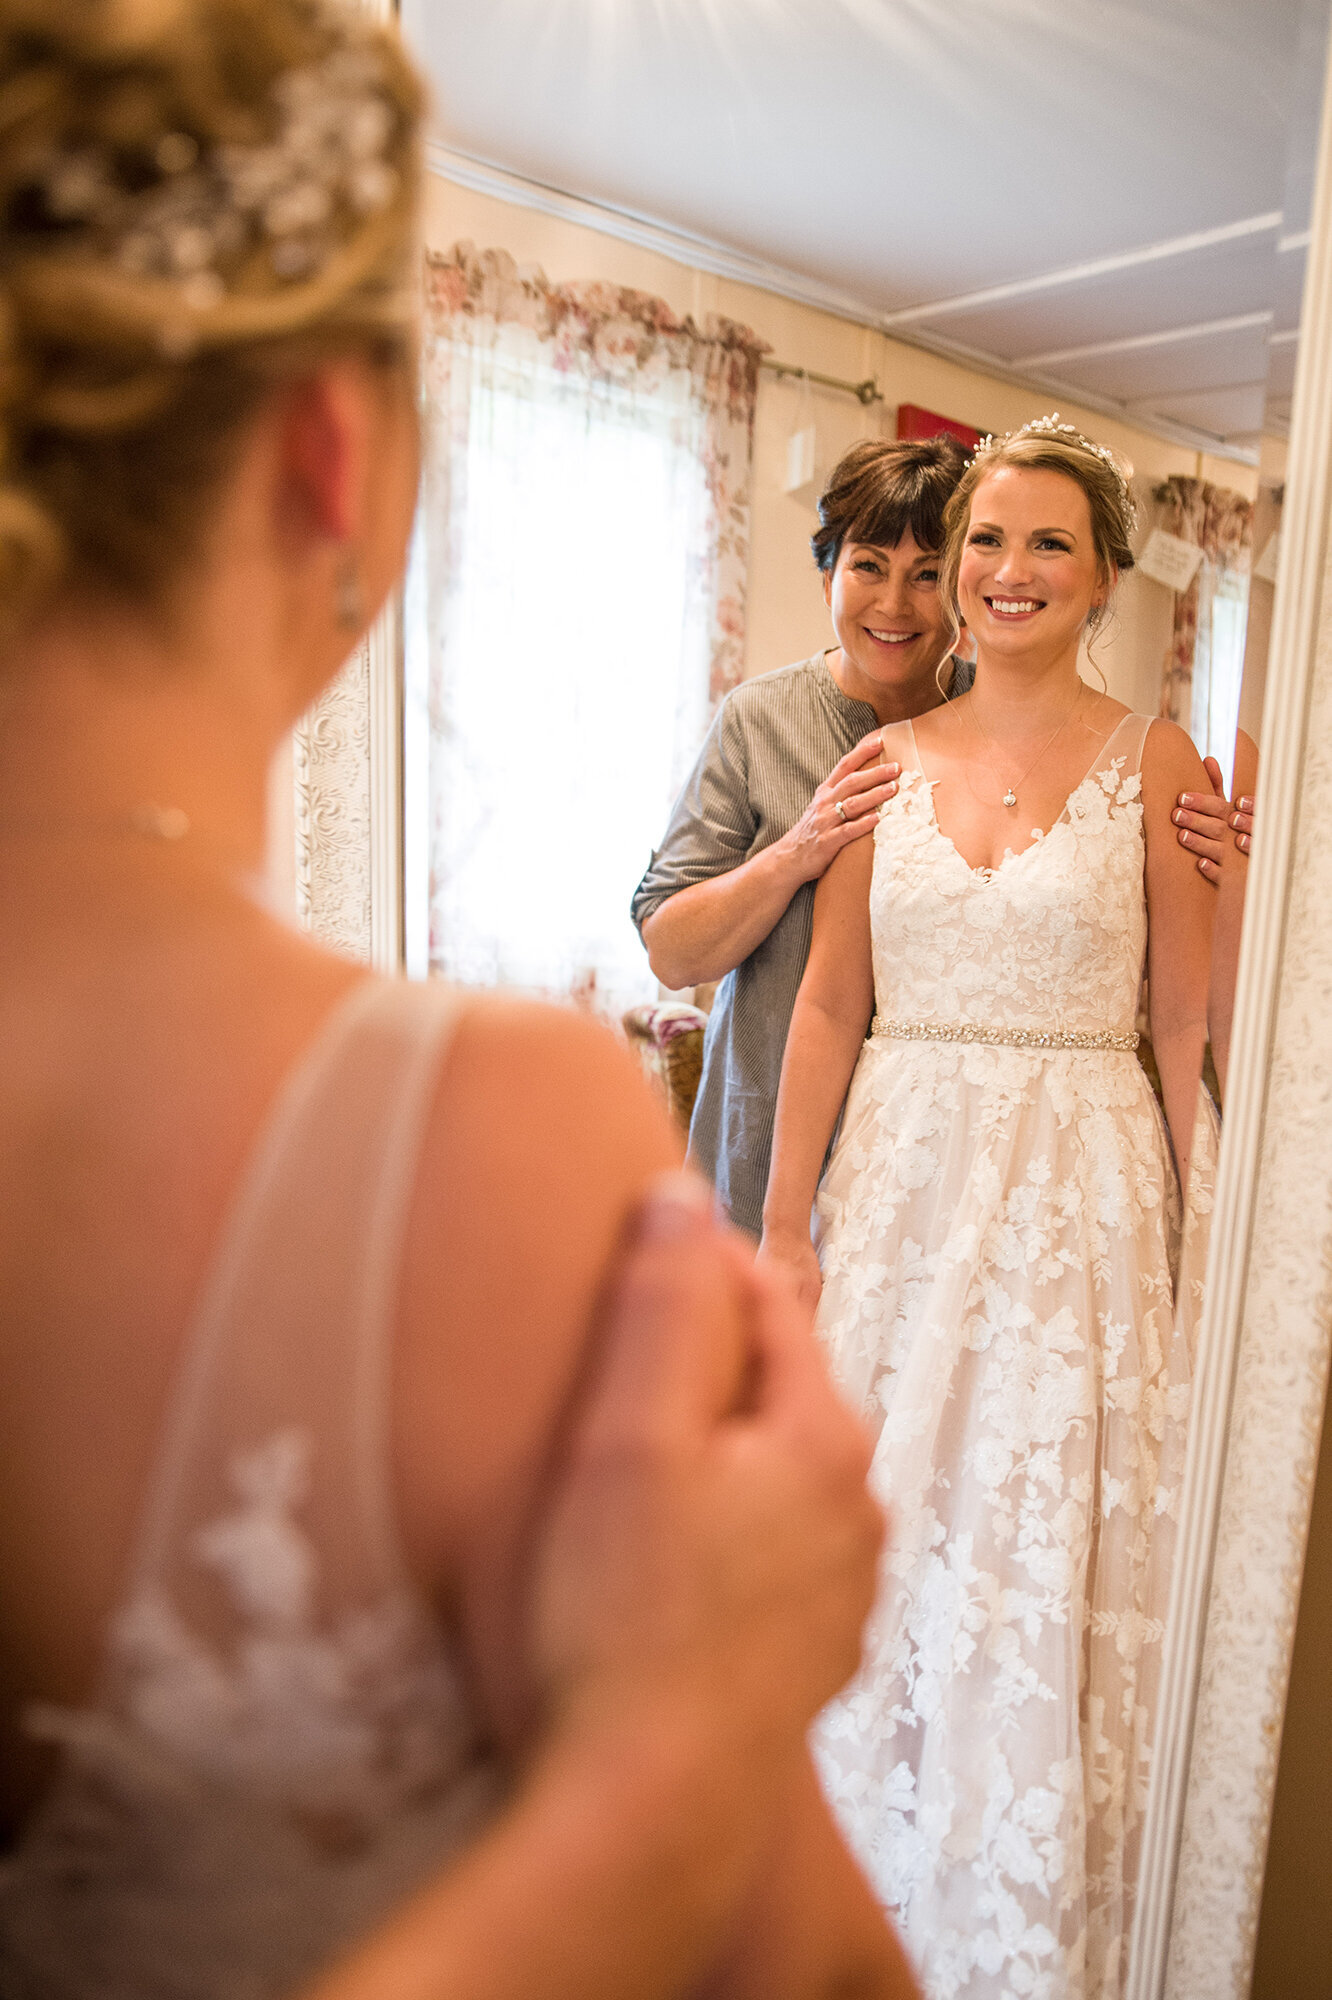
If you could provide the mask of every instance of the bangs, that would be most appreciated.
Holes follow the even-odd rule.
[[[944,518],[949,494],[941,491],[937,477],[929,478],[921,468],[913,468],[914,478],[893,480],[880,494],[866,496],[865,504],[850,517],[843,534],[843,542],[895,549],[909,533],[923,553],[940,553],[945,541]]]
[[[956,440],[946,436],[926,441],[863,440],[852,448],[837,465],[819,502],[820,528],[810,540],[815,559],[824,574],[833,571],[842,547],[848,543],[895,549],[908,533],[924,554],[941,553],[945,539],[945,509],[966,465],[966,455]]]

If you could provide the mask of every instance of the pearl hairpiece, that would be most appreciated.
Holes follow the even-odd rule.
[[[397,123],[380,56],[373,47],[343,43],[316,61],[284,72],[273,85],[274,130],[263,142],[204,145],[184,131],[167,131],[144,160],[125,161],[107,147],[52,148],[36,162],[31,178],[52,223],[86,231],[113,266],[134,277],[166,282],[175,288],[183,313],[163,320],[158,343],[172,357],[190,352],[197,338],[196,320],[224,300],[242,266],[252,282],[254,257],[264,259],[278,284],[308,280],[319,271],[345,239],[345,217],[365,218],[389,206],[398,190],[400,176],[385,157]]]
[[[974,463],[1013,438],[1023,435],[1046,435],[1075,443],[1103,461],[1114,474],[1120,490],[1130,529],[1136,528],[1138,515],[1126,475],[1115,453],[1107,446],[1089,439],[1071,424],[1061,422],[1058,411],[1025,424],[1014,431],[998,436],[990,434],[983,437],[973,452],[970,463]]]

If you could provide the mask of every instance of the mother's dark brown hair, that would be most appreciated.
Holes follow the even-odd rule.
[[[830,575],[845,544],[896,548],[908,532],[922,550],[932,553],[943,550],[945,510],[968,462],[963,447],[947,434],[928,440],[892,441],[865,439],[852,446],[835,467],[818,504],[820,527],[810,540],[816,563],[821,572]]]

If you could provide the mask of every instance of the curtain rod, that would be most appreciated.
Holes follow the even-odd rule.
[[[761,358],[760,365],[774,373],[779,379],[786,376],[796,377],[853,395],[865,406],[885,400],[875,378],[871,377],[857,383],[801,367],[770,359],[766,356]]]

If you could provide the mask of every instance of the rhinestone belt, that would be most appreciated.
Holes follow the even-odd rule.
[[[1009,1028],[970,1023],[951,1024],[926,1021],[896,1021],[875,1014],[871,1028],[872,1036],[881,1038],[1010,1046],[1040,1050],[1070,1049],[1133,1052],[1139,1047],[1140,1036],[1136,1031],[1118,1034],[1111,1031],[1049,1031],[1016,1027]]]

